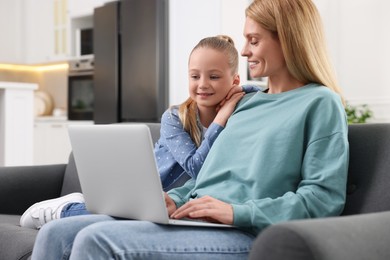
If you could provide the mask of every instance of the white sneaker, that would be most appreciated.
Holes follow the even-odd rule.
[[[84,203],[84,196],[80,193],[73,193],[66,195],[59,198],[51,199],[36,203],[28,208],[21,217],[20,222],[20,226],[35,229],[40,229],[43,225],[52,220],[60,218],[62,209],[69,203]]]

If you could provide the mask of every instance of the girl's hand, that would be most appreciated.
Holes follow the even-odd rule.
[[[196,199],[191,200],[178,209],[174,212],[170,216],[177,219],[186,218],[201,219],[209,222],[213,222],[227,224],[233,224],[233,209],[231,205],[216,199],[209,196],[204,196],[204,197]]]
[[[243,90],[242,86],[238,85],[233,85],[233,86],[229,91],[225,98],[225,100],[229,100],[235,93],[239,93],[244,91]]]
[[[237,104],[245,94],[243,91],[239,91],[241,92],[234,93],[229,99],[225,99],[220,103],[218,108],[217,110],[218,112],[216,116],[213,121],[214,122],[224,127],[225,126],[227,121],[233,112]]]
[[[176,211],[176,205],[175,203],[169,196],[166,192],[164,192],[164,196],[166,205],[168,212],[169,217],[172,213]]]

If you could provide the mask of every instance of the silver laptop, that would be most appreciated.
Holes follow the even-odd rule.
[[[144,220],[162,224],[222,227],[233,227],[229,225],[219,224],[193,220],[179,220],[169,219],[166,207],[160,178],[156,164],[150,130],[146,124],[111,124],[109,125],[69,125],[69,132],[72,148],[82,190],[88,210],[93,213],[110,215],[116,217],[139,220]]]

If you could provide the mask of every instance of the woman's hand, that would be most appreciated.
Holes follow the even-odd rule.
[[[226,224],[233,224],[233,209],[231,205],[216,199],[209,196],[204,196],[204,197],[196,199],[191,200],[175,211],[171,215],[170,213],[171,218],[179,219],[183,218],[187,218],[200,219],[210,222],[214,222]]]
[[[169,196],[166,192],[164,192],[164,196],[166,205],[168,212],[169,217],[173,212],[175,212],[177,208],[175,203]]]

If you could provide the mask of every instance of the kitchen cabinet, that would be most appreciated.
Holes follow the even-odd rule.
[[[0,33],[1,37],[0,46],[0,62],[18,62],[22,60],[21,49],[22,51],[22,16],[21,12],[22,8],[22,0],[14,0],[10,1],[0,1]]]
[[[77,17],[88,16],[92,16],[93,14],[94,8],[103,5],[108,2],[115,1],[113,0],[82,0],[84,1],[76,0],[68,0],[68,12],[70,17],[72,18]]]
[[[57,61],[62,60],[68,56],[69,50],[68,26],[69,22],[67,14],[66,0],[14,0],[12,1],[0,1],[0,31],[2,40],[0,43],[0,63],[33,64]]]
[[[71,145],[68,133],[68,126],[72,124],[93,124],[93,121],[69,121],[62,119],[58,119],[51,117],[47,118],[37,118],[34,123],[34,165],[55,164],[60,164],[68,162],[69,155],[71,151]]]
[[[31,64],[36,63],[49,62],[54,60],[55,54],[54,47],[55,43],[54,20],[54,0],[24,0],[24,17],[22,26],[24,41],[23,51],[22,55],[24,59],[23,63]]]
[[[8,166],[29,165],[33,165],[33,91],[39,87],[35,84],[8,82],[0,82],[0,166]]]

